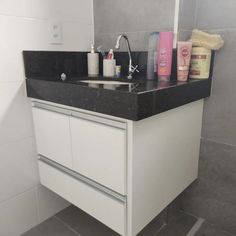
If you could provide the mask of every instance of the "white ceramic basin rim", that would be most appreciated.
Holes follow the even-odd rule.
[[[132,83],[127,82],[113,81],[97,80],[82,80],[78,82],[93,84],[97,84],[110,85],[131,85]]]

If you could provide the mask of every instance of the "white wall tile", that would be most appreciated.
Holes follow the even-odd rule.
[[[91,11],[93,6],[93,0],[72,0],[68,1],[48,0],[31,0],[32,2],[32,10],[30,14],[34,17],[36,17],[46,19],[59,19],[64,21],[69,20],[76,20],[81,22],[82,23],[91,24],[92,26],[93,22],[93,12]]]
[[[15,81],[20,81],[24,80],[24,71],[22,55],[22,50],[31,49],[39,50],[44,48],[47,44],[45,33],[45,23],[44,21],[29,19],[22,18],[9,16],[0,16],[0,31],[1,35],[0,40],[0,51],[1,55],[4,55],[4,59],[2,56],[0,63],[0,68],[1,74],[0,81],[6,81],[10,82]]]
[[[0,14],[4,15],[30,18],[49,19],[70,20],[75,20],[88,24],[93,25],[93,10],[92,12],[93,4],[93,0],[68,0],[70,1],[62,0],[20,0],[22,1],[16,0],[0,0]]]
[[[15,198],[11,199],[0,204],[0,235],[3,236],[18,236],[20,235],[37,224],[36,198],[35,192],[34,189],[33,189],[15,197]]]
[[[23,140],[3,145],[0,145],[0,155],[1,159],[0,172],[0,203],[32,188],[38,183],[37,176],[33,171],[33,162],[36,162],[35,158],[36,154],[32,138],[28,138]]]
[[[92,42],[93,44],[93,26],[91,25],[82,24],[78,22],[74,21],[68,21],[63,23],[63,41],[64,43],[63,50],[76,51],[86,51],[90,49],[91,45]]]
[[[19,1],[13,0],[1,0],[0,3],[0,14],[8,15],[21,16],[27,16],[30,12],[32,8],[31,0],[23,0]]]
[[[0,235],[9,236],[17,236],[26,231],[35,225],[56,213],[68,205],[68,203],[55,194],[39,185],[39,178],[36,158],[33,127],[32,120],[31,103],[26,96],[24,71],[22,53],[23,50],[77,51],[83,51],[88,50],[93,39],[93,0],[17,0],[0,0],[0,79]],[[62,23],[63,40],[61,45],[51,45],[50,38],[49,24],[55,20]]]
[[[18,140],[33,136],[33,132],[32,115],[31,105],[29,99],[25,95],[25,82],[7,83],[0,83],[0,92],[1,96],[0,103],[0,145],[5,143],[14,142]]]
[[[0,70],[1,72],[0,81],[6,81],[10,82],[15,81],[20,81],[24,80],[24,70],[22,56],[22,50],[36,50],[79,51],[85,51],[89,49],[90,45],[93,41],[93,25],[81,23],[78,21],[68,21],[62,22],[62,39],[63,37],[62,45],[52,45],[50,39],[50,33],[49,29],[50,21],[48,20],[31,19],[6,16],[0,16],[0,54],[5,56],[0,59]]]

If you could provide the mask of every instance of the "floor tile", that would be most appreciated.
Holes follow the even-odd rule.
[[[197,220],[198,219],[190,215],[186,214],[182,212],[181,216],[177,218],[177,219],[173,221],[161,230],[156,236],[186,236],[186,235],[191,229],[193,227]]]
[[[76,231],[82,236],[119,236],[119,234],[118,234],[106,226],[84,212],[78,208],[74,206],[71,206],[56,215],[56,217],[64,222]]]
[[[109,228],[98,221],[81,210],[75,207],[75,206],[71,206],[56,215],[57,218],[63,221],[76,231],[83,236],[113,236],[118,236],[118,234],[110,229]],[[157,232],[159,232],[162,227],[166,224],[167,216],[167,211],[165,210],[162,212],[136,236],[155,236]]]
[[[236,179],[236,174],[235,170],[236,162],[236,148],[230,145],[215,143],[215,142],[203,139],[202,141],[199,168],[199,177],[182,195],[181,202],[181,206],[183,210],[197,216],[199,216],[225,230],[234,234],[236,234],[236,197],[235,199],[236,191],[235,185]]]
[[[181,198],[182,196],[181,195],[179,196],[173,201],[168,205],[167,210],[167,224],[168,224],[180,217],[182,213],[181,208],[182,210],[181,202],[182,204],[181,199],[183,198]]]
[[[137,236],[154,236],[165,226],[167,222],[167,218],[168,214],[167,209],[164,209],[161,213],[150,222]]]
[[[53,217],[49,219],[22,235],[23,236],[81,236],[71,230],[64,224],[55,218]]]
[[[220,230],[214,226],[209,224],[210,223],[204,223],[200,229],[194,236],[235,236],[231,234]]]
[[[71,206],[44,222],[22,235],[20,236],[117,236],[119,235],[92,217],[88,215],[84,212],[74,206]],[[196,217],[189,215],[183,212],[180,212],[179,217],[171,221],[167,226],[163,221],[166,217],[166,212],[163,212],[160,217],[158,217],[147,227],[137,236],[186,236],[190,231],[197,221]],[[235,235],[225,232],[214,226],[206,222],[205,222],[194,236],[235,236]]]

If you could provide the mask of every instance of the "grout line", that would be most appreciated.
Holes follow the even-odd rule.
[[[155,232],[154,236],[158,236],[158,235],[168,224],[167,223],[163,223],[163,225],[156,231],[158,232]]]
[[[236,28],[229,27],[227,28],[228,27],[224,28],[203,28],[197,26],[197,25],[195,26],[194,27],[194,28],[204,31],[206,31],[214,33],[229,31],[236,31]],[[180,28],[180,30],[188,31],[192,31],[192,29],[190,29]]]
[[[17,19],[33,21],[43,21],[41,22],[53,21],[58,20],[62,22],[62,23],[75,22],[79,23],[84,25],[93,26],[93,22],[89,23],[88,23],[83,20],[75,18],[59,19],[58,18],[44,17],[25,15],[16,15],[0,13],[0,17],[16,18]]]
[[[188,212],[181,209],[180,211],[186,215],[187,215],[191,216],[197,220],[197,219],[200,217]]]
[[[17,138],[11,141],[8,141],[4,142],[4,140],[1,144],[0,142],[0,148],[5,146],[8,145],[14,144],[22,142],[29,140],[35,139],[34,138],[34,136],[32,135],[30,136]]]
[[[5,199],[1,201],[0,200],[0,205],[4,204],[9,201],[11,201],[20,197],[24,195],[28,192],[34,191],[35,189],[35,185],[33,186],[28,188],[21,192],[9,197],[10,198]]]
[[[71,231],[73,232],[78,236],[82,236],[82,235],[69,225],[61,219],[55,215],[52,217],[54,218],[61,223],[67,228]]]
[[[196,27],[201,30],[216,33],[214,32],[218,33],[216,32],[232,31],[236,31],[236,28],[232,27],[218,28],[213,28],[215,27],[211,28],[207,28],[203,27],[205,28],[200,27]]]
[[[205,140],[206,141],[213,142],[217,144],[220,144],[235,148],[236,146],[236,145],[232,144],[219,141],[209,138],[202,137],[200,138],[204,141]]]
[[[1,85],[3,83],[9,84],[16,83],[24,83],[24,79],[25,81],[24,77],[23,79],[9,80],[2,80],[0,81]]]
[[[102,35],[115,35],[113,34],[118,35],[123,33],[128,34],[143,33],[148,33],[160,31],[169,31],[173,30],[173,27],[166,27],[164,28],[157,28],[159,29],[155,28],[155,29],[153,28],[149,30],[145,30],[129,31],[125,31],[109,32],[100,32],[97,34]]]
[[[192,228],[191,229],[186,236],[194,236],[195,234],[196,233],[197,233],[203,224],[205,220],[203,218],[199,218]]]

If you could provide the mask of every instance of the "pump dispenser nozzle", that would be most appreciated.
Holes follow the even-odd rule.
[[[91,44],[91,53],[95,53],[95,49],[94,44]]]

